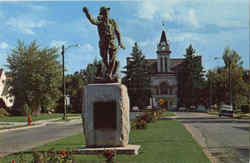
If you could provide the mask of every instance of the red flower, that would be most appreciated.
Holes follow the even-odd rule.
[[[110,159],[113,155],[113,152],[109,151],[107,154],[109,158],[110,156]]]
[[[108,159],[112,159],[114,156],[114,155],[113,151],[108,150],[104,152],[104,156]]]
[[[65,151],[61,151],[60,153],[63,157],[66,156],[66,152]]]
[[[15,160],[12,160],[11,163],[15,163]]]

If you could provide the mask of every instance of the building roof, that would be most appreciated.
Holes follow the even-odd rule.
[[[175,59],[171,59],[171,65],[172,63],[171,68],[174,72],[175,71],[179,68],[184,64],[185,60],[184,58],[173,58]]]
[[[145,59],[146,63],[156,63],[157,61],[157,59]]]
[[[166,42],[167,43],[166,35],[164,30],[163,30],[161,35],[160,44],[162,42]]]

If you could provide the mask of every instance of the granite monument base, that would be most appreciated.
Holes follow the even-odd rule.
[[[128,144],[130,128],[129,109],[129,100],[127,92],[127,88],[123,85],[119,83],[106,83],[104,84],[90,84],[84,88],[83,103],[83,109],[82,113],[83,119],[83,126],[86,143],[87,148],[106,147],[124,147]]]

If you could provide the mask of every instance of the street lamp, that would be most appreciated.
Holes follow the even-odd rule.
[[[213,105],[213,89],[212,91],[213,87],[213,80],[211,75],[210,84],[210,101],[209,99],[210,103],[210,106]],[[220,57],[214,57],[214,60],[216,60],[220,59]],[[218,64],[217,62],[217,64],[217,72],[219,67]]]
[[[67,112],[66,107],[65,101],[67,100],[65,100],[66,92],[65,82],[64,67],[64,54],[66,50],[72,47],[78,47],[79,49],[80,45],[78,44],[74,44],[76,45],[70,45],[65,48],[64,44],[63,46],[62,44],[62,50],[61,52],[62,56],[62,60],[63,68],[62,66],[63,75],[62,79],[63,85],[63,100],[64,112],[63,119],[66,120],[66,110]]]

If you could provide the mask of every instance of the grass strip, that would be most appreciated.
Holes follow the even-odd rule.
[[[143,130],[132,130],[130,134],[130,144],[134,144],[141,145],[141,148],[139,154],[135,156],[133,155],[118,155],[116,158],[117,162],[122,163],[209,163],[209,160],[203,152],[201,147],[194,141],[192,137],[189,133],[180,122],[173,120],[160,120],[156,122],[148,125],[147,129]],[[84,137],[80,134],[55,141],[39,147],[34,150],[41,151],[48,150],[53,148],[57,151],[73,149],[80,147],[84,145]],[[92,163],[98,163],[103,161],[103,157],[99,155],[74,155],[74,158],[77,163],[91,162]],[[3,159],[3,163],[9,162],[13,159],[17,159],[20,155],[11,155],[7,156]],[[31,155],[25,155],[25,159],[31,159]]]

